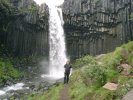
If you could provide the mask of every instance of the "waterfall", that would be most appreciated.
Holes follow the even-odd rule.
[[[64,76],[64,64],[66,63],[67,59],[66,54],[65,37],[63,27],[64,22],[63,19],[62,13],[62,9],[63,8],[59,7],[63,2],[63,0],[57,0],[59,1],[54,0],[50,2],[50,0],[46,1],[48,2],[45,1],[49,8],[49,45],[50,49],[49,54],[49,60],[50,64],[49,69],[49,73],[51,77],[60,78]]]

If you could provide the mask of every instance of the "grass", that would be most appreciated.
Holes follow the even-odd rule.
[[[11,80],[9,81],[14,80],[20,77],[20,75],[19,71],[17,71],[14,67],[13,69],[13,65],[10,60],[11,59],[5,58],[7,59],[3,58],[0,58],[0,84],[3,85],[7,80]]]
[[[31,94],[27,100],[59,100],[59,96],[61,89],[62,91],[63,85],[64,84],[58,84],[53,86],[49,89],[50,90],[43,93],[45,94],[36,94],[38,95],[35,94]]]
[[[116,48],[117,49],[113,52],[109,53],[97,60],[95,58],[88,56],[81,58],[77,60],[76,61],[74,65],[75,68],[79,68],[78,70],[73,73],[70,84],[70,95],[72,100],[88,100],[89,97],[89,100],[120,100],[131,88],[132,90],[133,85],[132,83],[133,79],[126,76],[121,75],[117,67],[120,65],[121,61],[122,61],[125,63],[127,63],[132,66],[133,58],[133,54],[132,56],[133,50],[133,42],[129,42],[128,44],[125,44],[120,47]],[[119,84],[118,90],[117,91],[113,91],[107,90],[102,88],[103,85],[107,83],[108,82],[113,82]],[[79,67],[81,66],[86,66],[83,68]],[[101,64],[96,63],[98,62],[101,62]]]
[[[6,51],[6,50],[2,45],[0,48],[0,86],[4,85],[6,82],[7,81],[13,81],[17,79],[22,75],[21,72],[14,68],[13,61],[13,60]]]
[[[3,86],[7,81],[11,81],[12,82],[19,79],[21,76],[21,78],[24,77],[28,77],[29,75],[28,68],[27,66],[37,65],[38,61],[42,60],[43,59],[45,58],[43,57],[34,56],[16,57],[12,57],[12,56],[8,51],[4,45],[0,45],[0,86]],[[47,59],[46,57],[45,59]]]
[[[73,68],[74,66],[75,70],[72,75],[70,79],[69,86],[69,93],[71,100],[121,100],[124,95],[133,88],[133,80],[131,77],[125,76],[121,74],[119,68],[118,70],[118,66],[120,66],[120,63],[126,63],[132,66],[133,62],[133,42],[129,42],[128,44],[125,44],[120,47],[116,48],[117,49],[113,52],[107,54],[98,59],[94,57],[89,56],[89,55],[82,58],[78,59],[73,63]],[[57,85],[59,86],[55,86],[43,94],[39,95],[36,95],[29,99],[30,100],[37,100],[35,99],[42,100],[48,100],[46,99],[53,100],[59,100],[59,93],[63,86],[62,84]],[[104,85],[108,82],[112,82],[118,84],[118,89],[115,91],[108,90],[103,88],[103,84]],[[48,98],[51,97],[50,99]]]
[[[97,63],[94,57],[87,55],[89,56],[86,56],[76,60],[73,64],[73,67],[76,68],[82,67],[86,65],[91,64],[92,65],[93,63],[93,65]]]

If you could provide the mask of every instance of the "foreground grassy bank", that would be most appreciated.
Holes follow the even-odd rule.
[[[30,96],[26,96],[29,97],[26,99],[31,100],[60,100],[60,92],[63,88],[63,84],[57,84],[53,86],[49,89],[49,91],[44,92],[46,93],[40,94],[31,94]],[[22,97],[23,100],[25,97]]]
[[[113,52],[103,55],[96,57],[86,56],[82,58],[76,60],[76,61],[73,65],[75,69],[75,70],[72,75],[69,84],[69,93],[71,100],[121,100],[121,99],[126,93],[132,89],[133,85],[133,77],[132,79],[133,71],[133,42],[129,42],[128,44],[125,44],[120,47],[116,48],[117,49]],[[59,96],[60,92],[63,87],[62,83],[58,85],[53,87],[51,87],[51,89],[47,91],[43,94],[37,95],[39,94],[32,94],[29,98],[29,100],[36,100],[34,99],[43,100],[59,100]],[[118,84],[118,88],[114,91],[108,90],[109,89],[104,89],[103,87],[107,82],[111,82],[117,84]],[[128,75],[122,74],[123,68],[122,70],[121,64],[127,64],[128,66],[132,66],[130,70]],[[55,97],[58,97],[55,99],[51,99]]]
[[[75,64],[74,65],[75,67],[84,66],[84,67],[77,70],[76,70],[71,79],[70,86],[70,90],[69,92],[72,100],[121,100],[121,99],[133,86],[133,80],[131,76],[132,76],[132,67],[130,70],[130,75],[125,75],[121,74],[123,69],[119,66],[122,64],[127,64],[131,66],[133,66],[133,42],[129,42],[128,44],[125,44],[120,47],[116,48],[116,49],[114,52],[104,55],[103,56],[94,58],[94,57],[87,56],[77,60]],[[118,89],[115,91],[111,91],[103,88],[103,84],[104,85],[108,82],[110,82],[118,84]]]

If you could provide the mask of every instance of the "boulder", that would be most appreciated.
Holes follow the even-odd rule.
[[[109,90],[113,90],[111,91],[116,90],[117,90],[118,86],[118,84],[107,82],[109,83],[107,83],[102,87]]]
[[[126,64],[122,64],[119,66],[121,66],[123,70],[122,70],[121,74],[124,75],[130,75],[132,67],[130,65]]]

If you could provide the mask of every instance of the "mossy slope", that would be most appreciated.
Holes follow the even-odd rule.
[[[72,75],[69,84],[69,94],[71,98],[71,100],[121,100],[121,99],[128,91],[132,89],[133,85],[133,81],[132,77],[126,76],[121,74],[118,68],[119,64],[120,66],[121,61],[130,65],[133,66],[133,42],[129,42],[128,44],[125,44],[120,47],[116,48],[116,50],[115,51],[108,54],[104,55],[100,57],[93,57],[89,56],[89,55],[79,59],[77,59],[73,65],[73,66],[75,69],[75,70]],[[60,87],[62,87],[62,84],[51,89],[47,92],[42,95],[34,95],[34,97],[31,97],[30,100],[35,100],[32,98],[37,98],[38,100],[43,100],[39,99],[40,98],[46,97],[44,100],[49,98],[47,96],[49,94],[54,97],[59,97]],[[119,85],[117,90],[115,91],[108,90],[103,88],[103,84],[104,86],[107,82],[111,82],[115,83]],[[52,100],[54,99],[50,99],[48,100]],[[132,76],[132,72],[131,75],[129,76]]]

